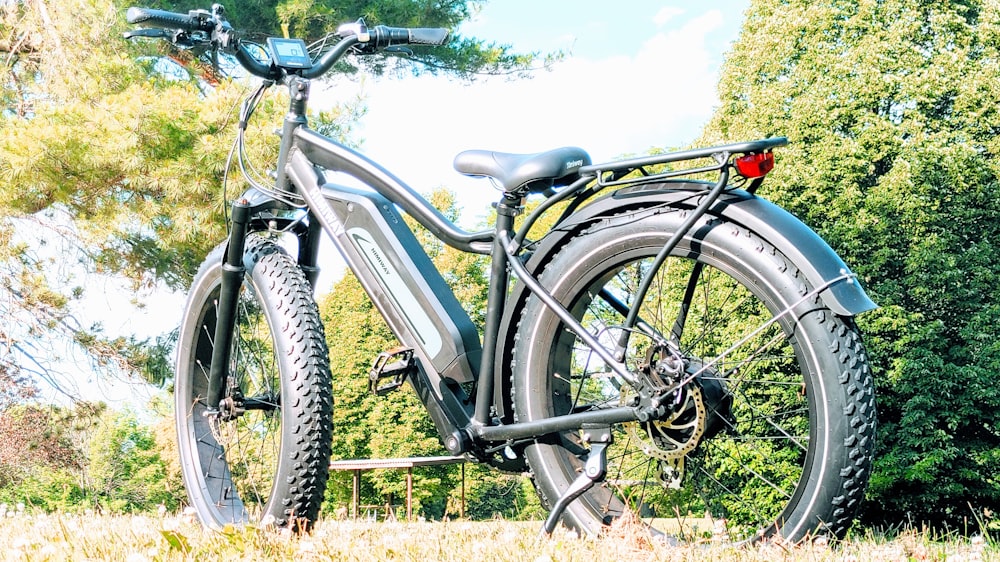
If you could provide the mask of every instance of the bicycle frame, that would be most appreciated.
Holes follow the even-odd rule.
[[[521,197],[500,202],[496,231],[467,232],[458,228],[411,188],[367,157],[308,129],[305,110],[310,82],[296,77],[290,80],[289,88],[295,94],[283,126],[276,188],[299,194],[308,210],[308,231],[299,234],[299,264],[314,281],[317,270],[318,229],[327,234],[401,343],[413,349],[417,359],[410,382],[424,403],[447,448],[454,454],[468,452],[471,434],[489,441],[526,437],[574,427],[595,419],[593,415],[569,416],[556,424],[524,424],[515,431],[489,431],[495,343],[508,282],[508,255],[497,232],[510,232]],[[443,242],[463,251],[494,256],[483,346],[479,332],[396,209],[397,205]],[[233,217],[219,306],[220,314],[210,376],[210,406],[218,407],[222,391],[235,312],[233,304],[244,273],[242,262],[245,235],[254,229],[254,216],[287,206],[253,188],[233,204]],[[327,182],[319,168],[352,176],[371,188],[372,192]],[[619,408],[598,414],[609,422],[637,419],[633,408]],[[459,384],[471,382],[481,385],[474,404]]]
[[[632,383],[636,378],[619,359],[597,342],[529,273],[518,256],[529,226],[554,203],[572,197],[587,198],[606,186],[643,184],[651,179],[621,180],[626,173],[644,166],[713,156],[717,164],[693,170],[657,174],[656,178],[710,171],[719,171],[719,181],[709,188],[687,222],[660,253],[662,260],[691,226],[716,202],[728,183],[729,155],[741,152],[762,152],[785,143],[781,138],[586,167],[587,173],[544,203],[514,236],[514,217],[520,212],[523,193],[505,193],[497,207],[497,222],[493,231],[467,232],[454,225],[410,187],[369,158],[309,129],[305,115],[310,80],[290,75],[288,85],[292,101],[282,129],[276,188],[302,197],[309,221],[297,219],[299,244],[298,263],[314,283],[317,270],[319,233],[326,232],[401,344],[412,348],[416,358],[410,381],[430,415],[448,451],[455,455],[484,450],[496,451],[516,441],[593,424],[612,424],[648,418],[650,410],[634,406],[624,406],[505,425],[493,420],[497,409],[494,390],[503,375],[494,368],[510,279],[509,270],[576,332],[622,380]],[[222,397],[236,297],[244,274],[242,258],[246,233],[267,228],[264,213],[290,209],[288,205],[253,188],[233,204],[233,221],[226,260],[210,379],[209,406],[217,408]],[[482,343],[477,329],[402,218],[399,208],[445,243],[462,251],[492,256],[487,314]],[[328,182],[320,169],[347,174],[369,187],[369,191]],[[628,310],[628,326],[642,325],[634,310]],[[462,384],[473,383],[474,401]]]
[[[457,227],[414,190],[367,157],[309,129],[306,114],[311,80],[329,72],[341,57],[445,45],[446,29],[346,24],[317,44],[315,60],[300,56],[307,47],[300,39],[267,38],[272,50],[266,60],[226,22],[222,5],[185,14],[133,7],[125,14],[130,23],[151,25],[125,34],[231,53],[245,70],[266,81],[243,103],[234,153],[251,188],[233,202],[228,244],[211,252],[194,279],[179,334],[175,403],[178,444],[186,489],[199,518],[211,528],[273,518],[276,524],[307,531],[321,512],[333,436],[331,368],[314,298],[323,235],[328,236],[403,347],[379,353],[368,374],[371,392],[382,396],[409,380],[451,454],[511,472],[530,471],[540,497],[551,508],[541,531],[550,535],[560,520],[578,531],[598,535],[614,518],[641,507],[653,480],[685,490],[650,503],[653,508],[692,509],[688,496],[715,515],[734,518],[740,539],[806,540],[816,535],[843,536],[869,481],[876,422],[872,374],[853,316],[875,307],[845,264],[821,238],[793,215],[754,194],[774,164],[773,148],[787,144],[781,137],[594,164],[584,150],[569,146],[530,155],[467,150],[454,160],[459,172],[493,178],[501,189],[494,228],[473,233]],[[404,213],[449,247],[491,257],[486,316],[481,334],[405,221]],[[291,101],[283,124],[274,180],[259,180],[244,160],[246,126],[267,86],[287,85]],[[547,196],[532,212],[516,222],[531,194]],[[527,237],[541,217],[556,219],[541,236]]]

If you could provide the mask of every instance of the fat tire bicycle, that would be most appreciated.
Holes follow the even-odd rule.
[[[628,514],[638,517],[656,534],[664,518],[706,514],[736,540],[802,540],[819,535],[842,537],[857,512],[869,479],[876,422],[872,374],[854,316],[875,307],[847,266],[821,238],[791,214],[755,194],[787,139],[779,137],[594,164],[583,149],[568,146],[530,155],[471,150],[457,155],[454,167],[463,174],[490,178],[500,189],[494,228],[474,233],[456,227],[416,192],[373,160],[309,129],[306,113],[311,81],[326,74],[341,58],[446,43],[448,30],[345,24],[313,55],[301,39],[269,38],[266,49],[240,36],[217,6],[184,14],[130,7],[127,20],[144,26],[126,37],[155,37],[230,55],[261,82],[242,107],[236,147],[241,158],[245,126],[266,87],[283,83],[290,95],[272,181],[245,176],[251,187],[232,203],[228,237],[208,256],[193,280],[180,329],[175,380],[176,425],[186,490],[202,522],[209,527],[264,521],[304,529],[318,519],[328,477],[334,394],[324,330],[313,295],[323,235],[333,243],[402,345],[373,358],[371,391],[385,395],[406,382],[417,393],[448,452],[510,472],[528,473],[549,513],[542,530],[550,533],[559,522],[594,535]],[[491,257],[486,325],[477,328],[402,218],[404,212],[448,246]],[[328,181],[328,174],[350,175],[365,188]],[[542,200],[528,213],[525,202],[530,195]],[[543,218],[552,226],[533,235]]]

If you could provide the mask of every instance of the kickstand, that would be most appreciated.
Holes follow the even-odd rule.
[[[544,524],[541,532],[542,536],[551,536],[560,518],[568,505],[598,482],[604,479],[607,466],[607,455],[606,450],[612,441],[610,426],[601,424],[584,424],[582,438],[591,445],[590,453],[582,471],[553,506]]]

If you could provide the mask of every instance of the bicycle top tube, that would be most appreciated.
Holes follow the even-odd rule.
[[[382,166],[362,154],[336,142],[306,127],[300,127],[295,130],[294,143],[312,163],[332,171],[342,172],[359,180],[400,207],[438,238],[450,246],[472,253],[490,254],[495,234],[488,230],[473,232],[463,230],[445,217],[422,196]]]

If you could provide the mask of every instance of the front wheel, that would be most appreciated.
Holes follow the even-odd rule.
[[[209,411],[206,401],[223,268],[224,244],[211,253],[203,264],[191,287],[180,331],[175,388],[176,427],[184,482],[191,502],[203,524],[216,529],[228,524],[272,521],[279,525],[308,527],[318,516],[328,476],[332,429],[332,393],[328,354],[319,314],[308,283],[294,261],[273,242],[250,235],[244,256],[245,276],[239,295],[222,414]]]
[[[842,536],[850,524],[868,483],[875,424],[873,382],[858,332],[850,320],[833,315],[791,262],[766,241],[737,225],[706,217],[689,232],[658,271],[640,308],[639,323],[629,335],[624,357],[628,370],[654,382],[646,390],[684,383],[668,400],[669,408],[657,419],[614,426],[605,479],[569,505],[562,519],[569,526],[593,535],[628,512],[667,534],[695,537],[714,532],[738,540],[772,537],[795,542],[816,534]],[[539,280],[609,351],[622,341],[623,312],[635,301],[636,287],[649,272],[655,257],[684,218],[682,213],[661,211],[604,221],[570,242],[546,266]],[[518,422],[637,404],[639,391],[621,380],[536,297],[530,297],[523,310],[513,357],[513,402]],[[526,448],[526,457],[543,502],[551,506],[578,476],[590,452],[579,430],[540,437]]]

